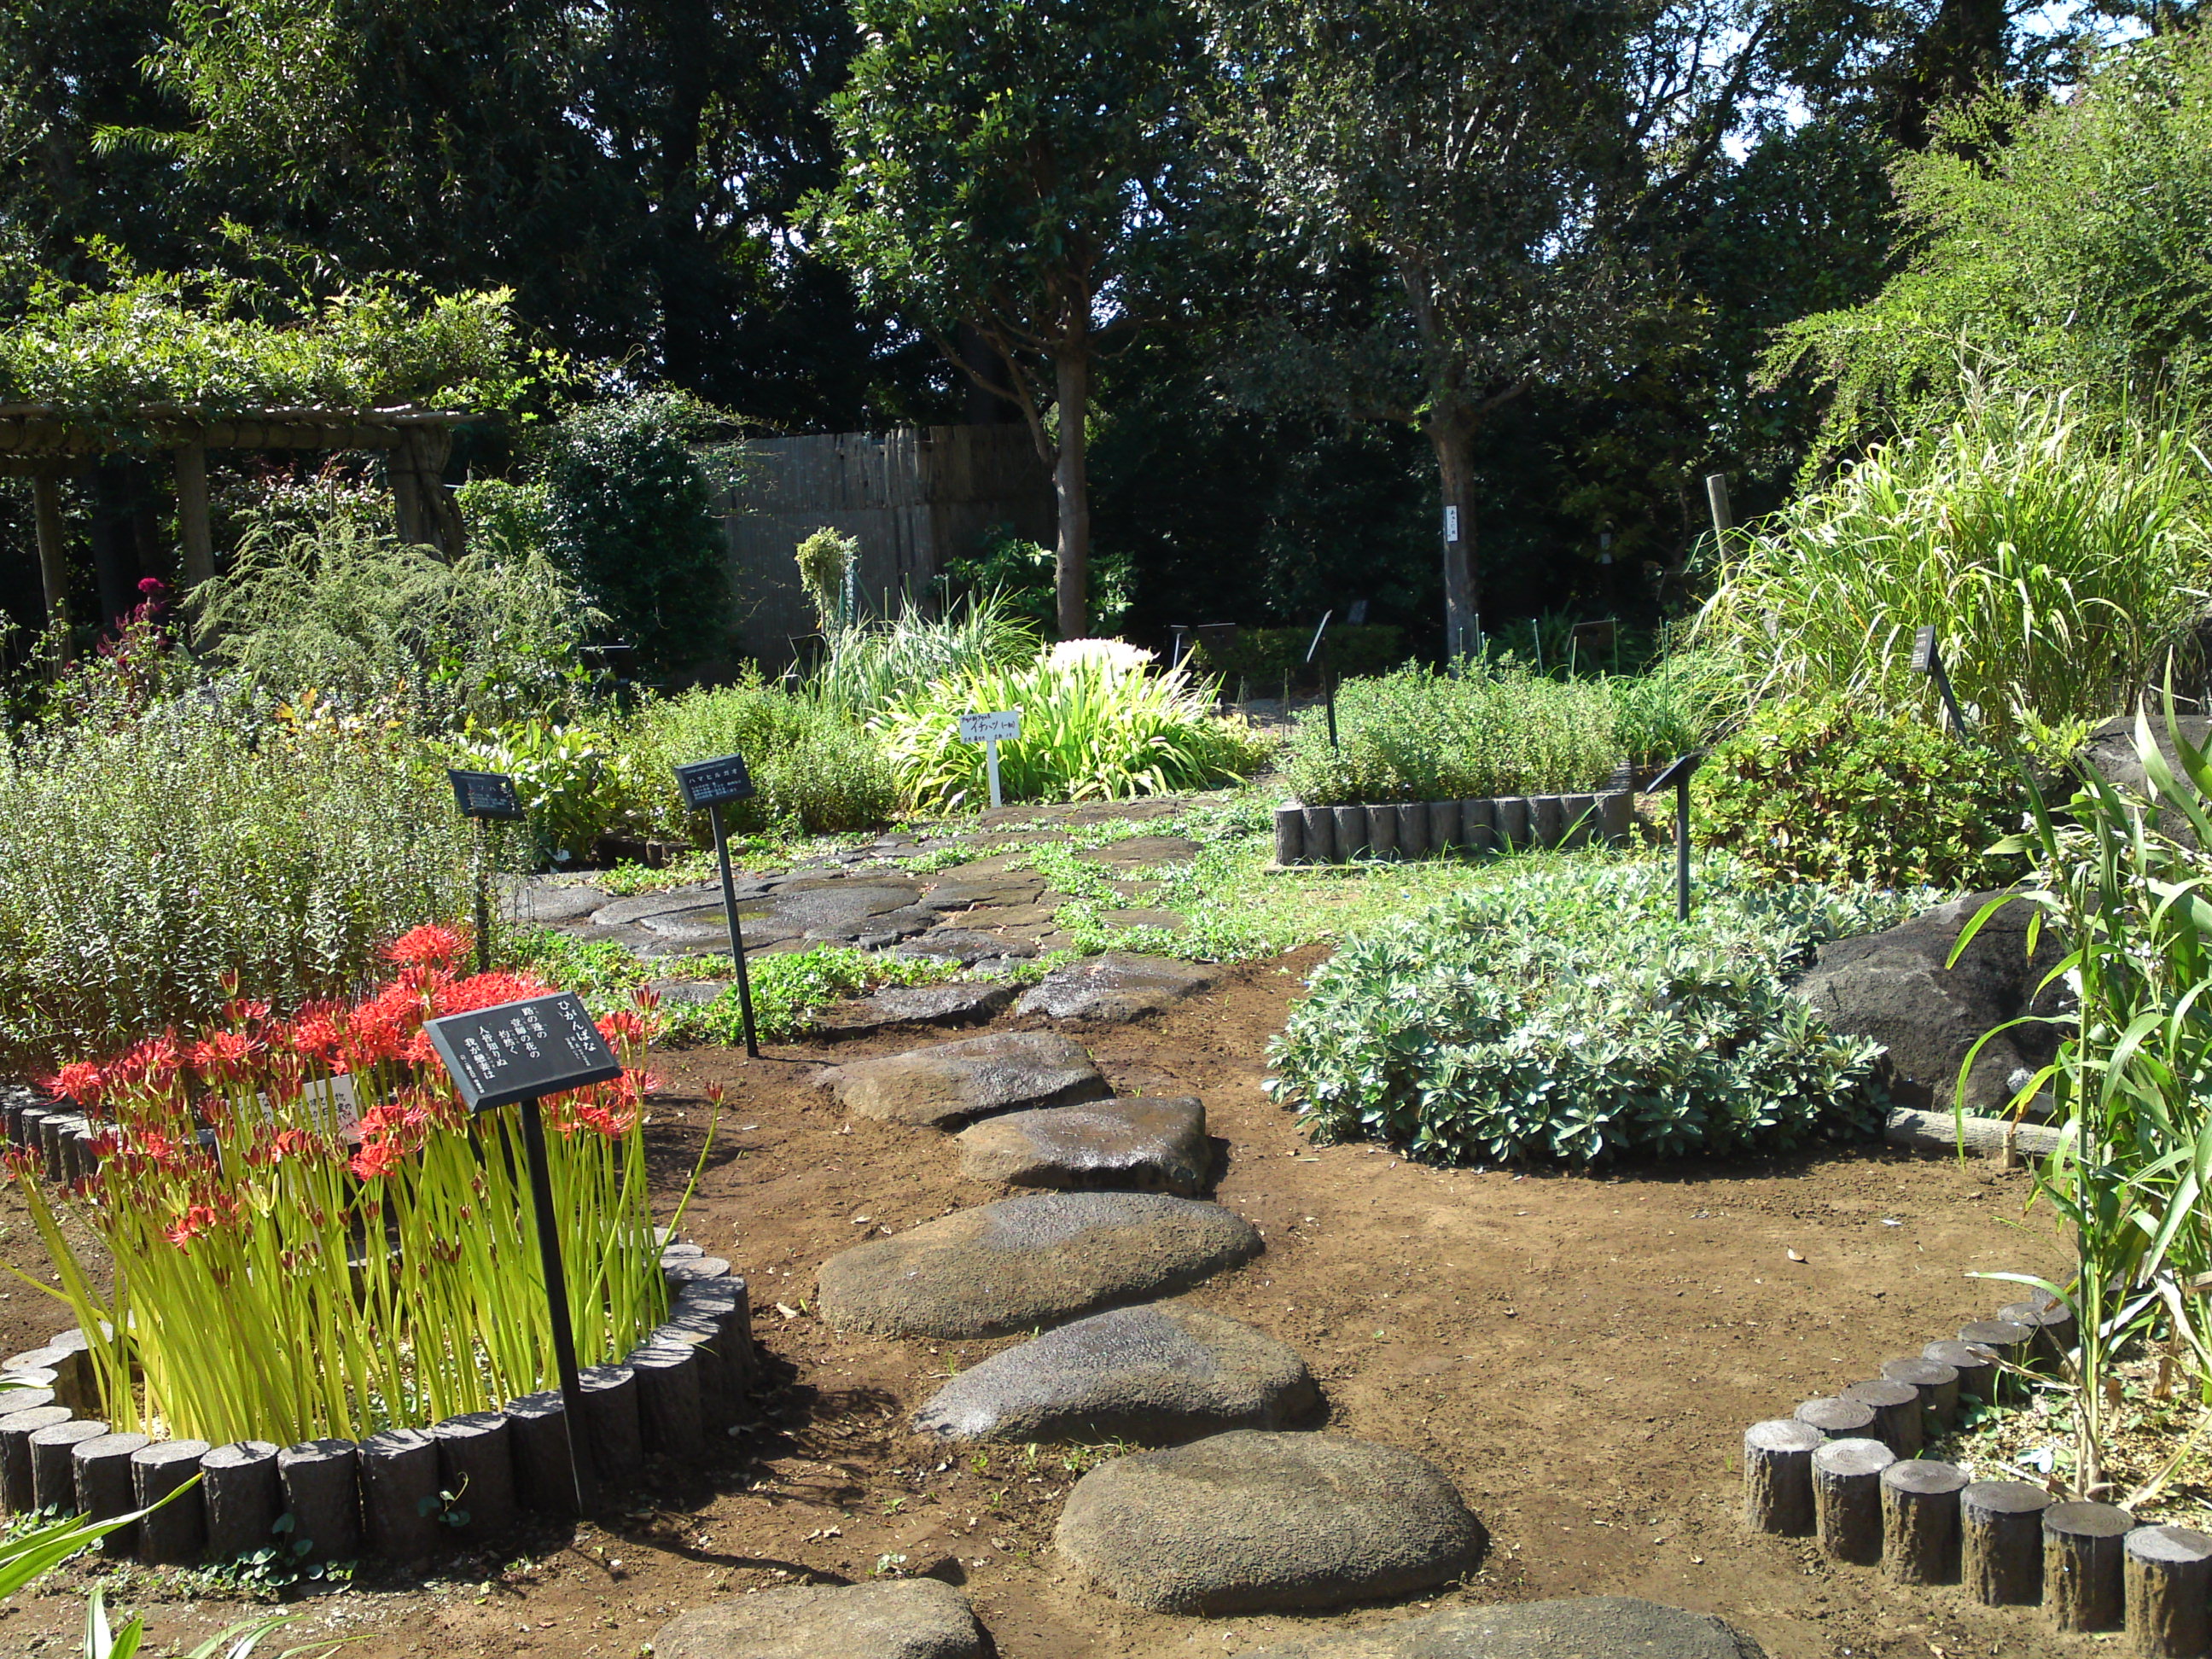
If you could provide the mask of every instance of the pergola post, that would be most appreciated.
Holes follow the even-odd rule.
[[[65,532],[61,507],[58,476],[51,470],[41,470],[33,476],[37,541],[47,629],[58,635],[63,661],[71,656]]]
[[[175,451],[175,467],[184,584],[187,592],[215,577],[206,470],[206,448],[204,443],[189,443]]]

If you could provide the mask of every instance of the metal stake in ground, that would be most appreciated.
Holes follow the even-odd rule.
[[[755,791],[743,758],[734,755],[675,767],[674,772],[687,807],[706,811],[709,817],[725,902],[726,917],[738,985],[746,1051],[750,1057],[759,1057],[756,1024],[731,862],[720,809],[725,804],[752,798]]]
[[[990,805],[995,810],[1002,805],[999,747],[1000,742],[1018,739],[1020,732],[1021,714],[1019,710],[963,714],[958,717],[959,732],[963,742],[981,743],[985,747]]]
[[[1327,633],[1334,613],[1333,610],[1325,613],[1316,629],[1305,659],[1308,666],[1318,665],[1321,675],[1329,739],[1333,750],[1339,747],[1335,704],[1335,683],[1327,647]]]
[[[583,1404],[539,1103],[544,1096],[617,1079],[623,1071],[578,996],[559,993],[428,1021],[424,1028],[468,1110],[479,1112],[519,1103],[566,1432],[580,1514],[597,1513],[597,1486],[583,1434]]]
[[[1677,875],[1677,918],[1686,921],[1689,917],[1691,883],[1690,779],[1708,752],[1700,749],[1676,758],[1647,787],[1647,793],[1656,793],[1671,786],[1676,792],[1675,835]]]
[[[1933,625],[1923,625],[1917,630],[1910,666],[1912,672],[1928,675],[1935,683],[1955,736],[1965,738],[1967,728],[1954,698],[1936,640],[1936,630]]]
[[[476,821],[475,915],[477,971],[488,974],[490,967],[490,822],[522,820],[526,816],[513,778],[506,774],[448,769],[448,777],[461,815]]]

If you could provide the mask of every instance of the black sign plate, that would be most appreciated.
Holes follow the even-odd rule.
[[[733,755],[674,767],[674,771],[687,807],[696,810],[751,798],[756,791],[743,758]]]
[[[619,1078],[623,1067],[604,1041],[580,998],[563,992],[431,1020],[424,1024],[435,1049],[453,1079],[466,1107],[477,1112]]]
[[[1707,751],[1699,750],[1679,757],[1645,787],[1646,793],[1656,793],[1675,786],[1687,779],[1705,757]]]
[[[512,777],[502,774],[449,769],[448,775],[460,812],[466,817],[486,819],[520,820],[526,816]]]
[[[1929,672],[1936,659],[1936,630],[1933,625],[1923,625],[1917,630],[1910,665],[1911,672],[1925,674]]]

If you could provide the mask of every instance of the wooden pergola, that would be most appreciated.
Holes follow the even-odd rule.
[[[166,452],[173,457],[178,503],[182,574],[187,588],[215,576],[206,469],[210,450],[384,451],[401,539],[431,545],[453,559],[464,552],[465,533],[459,510],[441,478],[457,427],[485,419],[480,415],[404,407],[362,409],[272,408],[222,413],[157,404],[137,406],[109,421],[96,422],[43,404],[0,405],[0,475],[27,476],[33,480],[37,542],[47,624],[68,623],[66,537],[60,483],[103,457]]]

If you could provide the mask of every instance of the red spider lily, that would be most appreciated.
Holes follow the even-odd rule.
[[[625,1010],[618,1010],[596,1021],[597,1029],[611,1047],[619,1049],[642,1047],[647,1040],[646,1023],[641,1013]]]
[[[344,1026],[338,1011],[330,1005],[319,1005],[304,1012],[293,1023],[287,1039],[296,1054],[327,1066],[339,1065],[345,1040]]]
[[[474,1011],[545,994],[550,988],[532,975],[496,970],[455,981],[439,988],[434,999],[436,1015],[442,1016]]]
[[[394,1140],[369,1140],[365,1139],[359,1151],[349,1162],[349,1168],[356,1177],[364,1182],[378,1180],[388,1175],[404,1160],[407,1152]]]
[[[206,1082],[218,1084],[233,1083],[243,1079],[266,1051],[266,1043],[240,1030],[216,1030],[189,1048],[188,1055],[192,1069]]]
[[[416,927],[386,946],[382,953],[387,960],[404,964],[448,967],[467,949],[467,941],[459,931],[431,923]]]
[[[219,1219],[216,1211],[211,1206],[195,1204],[189,1206],[179,1219],[165,1231],[165,1236],[180,1249],[187,1248],[191,1241],[211,1230]]]
[[[100,1066],[88,1061],[74,1061],[64,1065],[53,1077],[44,1080],[42,1085],[49,1092],[67,1098],[77,1105],[88,1108],[96,1107],[103,1099],[108,1079]]]

